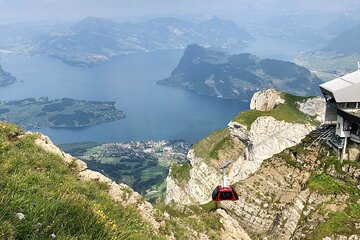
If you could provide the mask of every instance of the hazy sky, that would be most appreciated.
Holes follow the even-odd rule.
[[[88,16],[93,16],[124,19],[130,17],[144,16],[179,15],[191,14],[204,15],[215,15],[235,17],[245,17],[250,12],[259,14],[259,16],[269,14],[275,14],[280,12],[295,11],[315,11],[344,12],[349,8],[359,5],[359,0],[0,0],[0,24],[15,22],[37,21],[50,20],[68,20],[79,19]]]

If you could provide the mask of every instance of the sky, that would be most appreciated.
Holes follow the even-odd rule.
[[[138,17],[189,15],[218,15],[224,17],[228,16],[232,18],[236,17],[240,18],[251,18],[252,14],[256,14],[260,17],[282,13],[298,11],[324,11],[337,13],[346,11],[360,5],[359,0],[0,0],[0,24],[20,22],[39,21],[60,21],[77,20],[89,16],[105,17],[116,19],[124,19]]]

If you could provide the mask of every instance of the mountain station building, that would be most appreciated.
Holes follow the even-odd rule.
[[[334,136],[328,139],[328,144],[340,155],[342,160],[347,158],[347,147],[351,142],[360,144],[360,68],[356,71],[320,85],[320,88],[326,100],[326,105],[325,124],[335,126]]]

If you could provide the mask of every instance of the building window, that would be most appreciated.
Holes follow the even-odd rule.
[[[351,133],[355,135],[358,135],[358,137],[360,132],[359,125],[358,124],[352,123],[351,128]]]
[[[349,103],[348,104],[348,108],[353,109],[355,109],[357,106],[356,107],[357,103],[353,102]]]
[[[345,108],[345,103],[338,103],[338,108]]]

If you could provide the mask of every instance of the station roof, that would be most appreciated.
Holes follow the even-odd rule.
[[[321,91],[325,94],[329,95],[335,99],[335,101],[339,103],[344,102],[360,102],[360,70],[359,70],[343,76],[322,84],[320,86]]]

